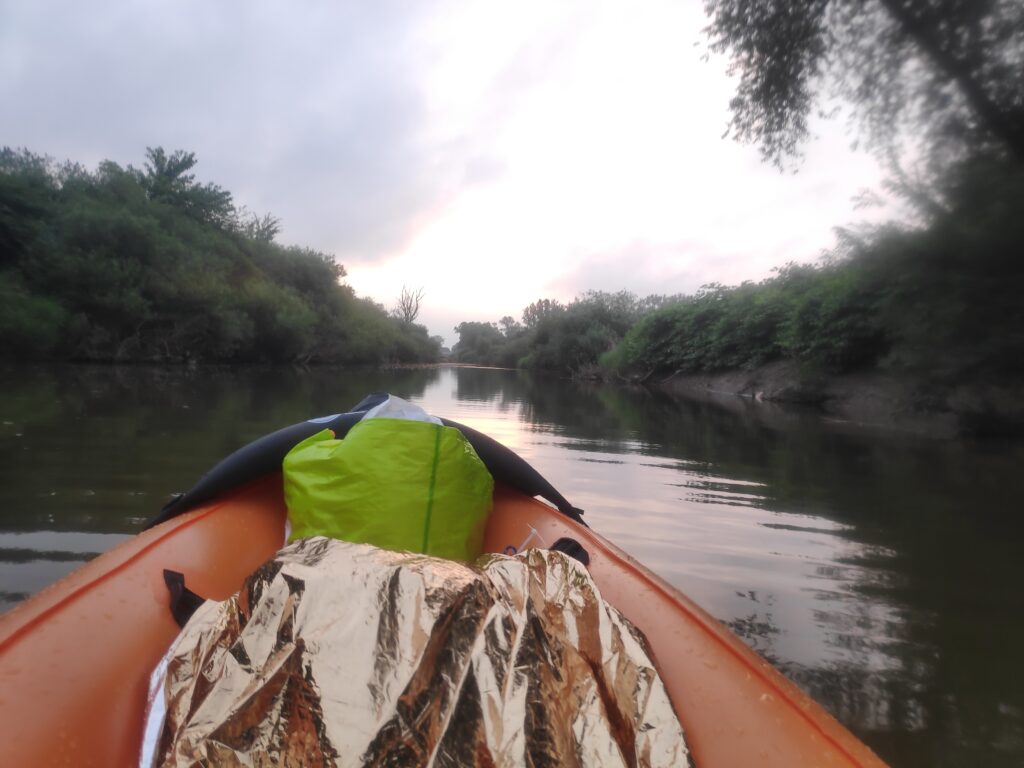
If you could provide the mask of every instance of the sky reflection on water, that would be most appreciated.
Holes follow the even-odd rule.
[[[702,604],[792,677],[894,765],[1017,765],[1024,761],[1024,669],[1018,650],[1024,631],[1024,592],[1017,562],[1024,539],[1019,500],[1024,490],[1021,446],[944,443],[842,431],[809,417],[739,400],[675,401],[647,392],[585,385],[487,369],[392,371],[64,368],[7,370],[0,386],[0,500],[6,512],[0,525],[0,609],[7,607],[138,530],[172,492],[183,490],[230,450],[283,425],[348,408],[369,391],[386,389],[418,401],[429,410],[480,429],[515,449],[586,513],[589,524]]]

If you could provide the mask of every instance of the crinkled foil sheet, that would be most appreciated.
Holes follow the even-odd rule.
[[[690,761],[684,735],[640,633],[602,599],[584,566],[560,553],[533,549],[516,557],[488,556],[474,567],[445,560],[315,537],[293,543],[251,576],[239,594],[223,603],[207,603],[194,615],[171,650],[165,688],[167,713],[157,752],[159,765],[344,766],[352,765],[532,766],[686,766]]]

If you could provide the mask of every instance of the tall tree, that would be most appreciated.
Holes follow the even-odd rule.
[[[532,303],[525,308],[522,313],[523,324],[529,329],[533,329],[546,317],[558,314],[564,311],[564,306],[556,300],[545,299],[541,299]]]
[[[214,184],[200,184],[196,182],[194,174],[188,173],[197,163],[195,153],[178,150],[168,155],[162,147],[146,149],[146,160],[143,171],[135,171],[139,183],[145,190],[148,197],[152,200],[173,205],[204,221],[220,227],[228,227],[234,224],[236,212],[231,193]]]
[[[509,339],[523,330],[523,326],[512,317],[507,315],[501,318],[498,323],[504,336]]]
[[[24,150],[17,151],[5,146],[0,149],[0,267],[15,260],[38,235],[43,220],[50,209],[56,190],[56,184],[51,173],[50,163],[47,158]]]
[[[713,51],[731,56],[730,72],[738,77],[729,129],[737,139],[759,145],[764,157],[780,166],[797,157],[809,133],[807,118],[831,96],[850,101],[872,147],[890,153],[901,139],[913,135],[929,159],[940,162],[980,149],[994,149],[1024,163],[1024,3],[1019,0],[704,0],[711,22],[706,30]]]
[[[262,216],[253,214],[246,219],[241,230],[249,237],[262,242],[273,242],[276,236],[280,233],[281,227],[281,223],[279,218],[268,213]]]

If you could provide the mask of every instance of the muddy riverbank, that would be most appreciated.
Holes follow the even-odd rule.
[[[805,412],[813,411],[828,419],[852,425],[943,438],[966,436],[1024,437],[1024,393],[1021,388],[1003,384],[975,384],[941,385],[926,381],[876,372],[869,372],[829,377],[806,372],[791,362],[776,362],[753,370],[695,374],[681,374],[646,382],[649,386],[682,396],[710,396],[720,401],[729,397],[743,398],[754,403],[792,405]]]

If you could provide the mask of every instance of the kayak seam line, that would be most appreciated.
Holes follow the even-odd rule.
[[[435,427],[435,434],[434,453],[428,492],[427,506],[422,547],[422,552],[426,555],[428,544],[435,490],[437,470],[439,459],[439,448],[441,433],[441,427]]]
[[[673,599],[671,595],[664,587],[641,570],[637,569],[596,536],[592,540],[606,555],[626,565],[665,598],[670,600],[697,622],[704,627],[715,643],[727,651],[777,693],[786,702],[787,706],[853,764],[860,766],[865,764],[852,754],[793,701],[788,693],[768,674],[739,651],[724,640],[708,626],[706,620],[688,606]],[[822,706],[822,711],[830,717],[832,716]]]
[[[0,653],[4,652],[11,646],[15,644],[26,634],[61,609],[76,600],[86,592],[106,581],[132,564],[145,554],[178,532],[202,520],[222,507],[227,502],[222,502],[189,520],[180,524],[147,544],[118,565],[77,588],[31,619],[9,635],[0,644]]]

